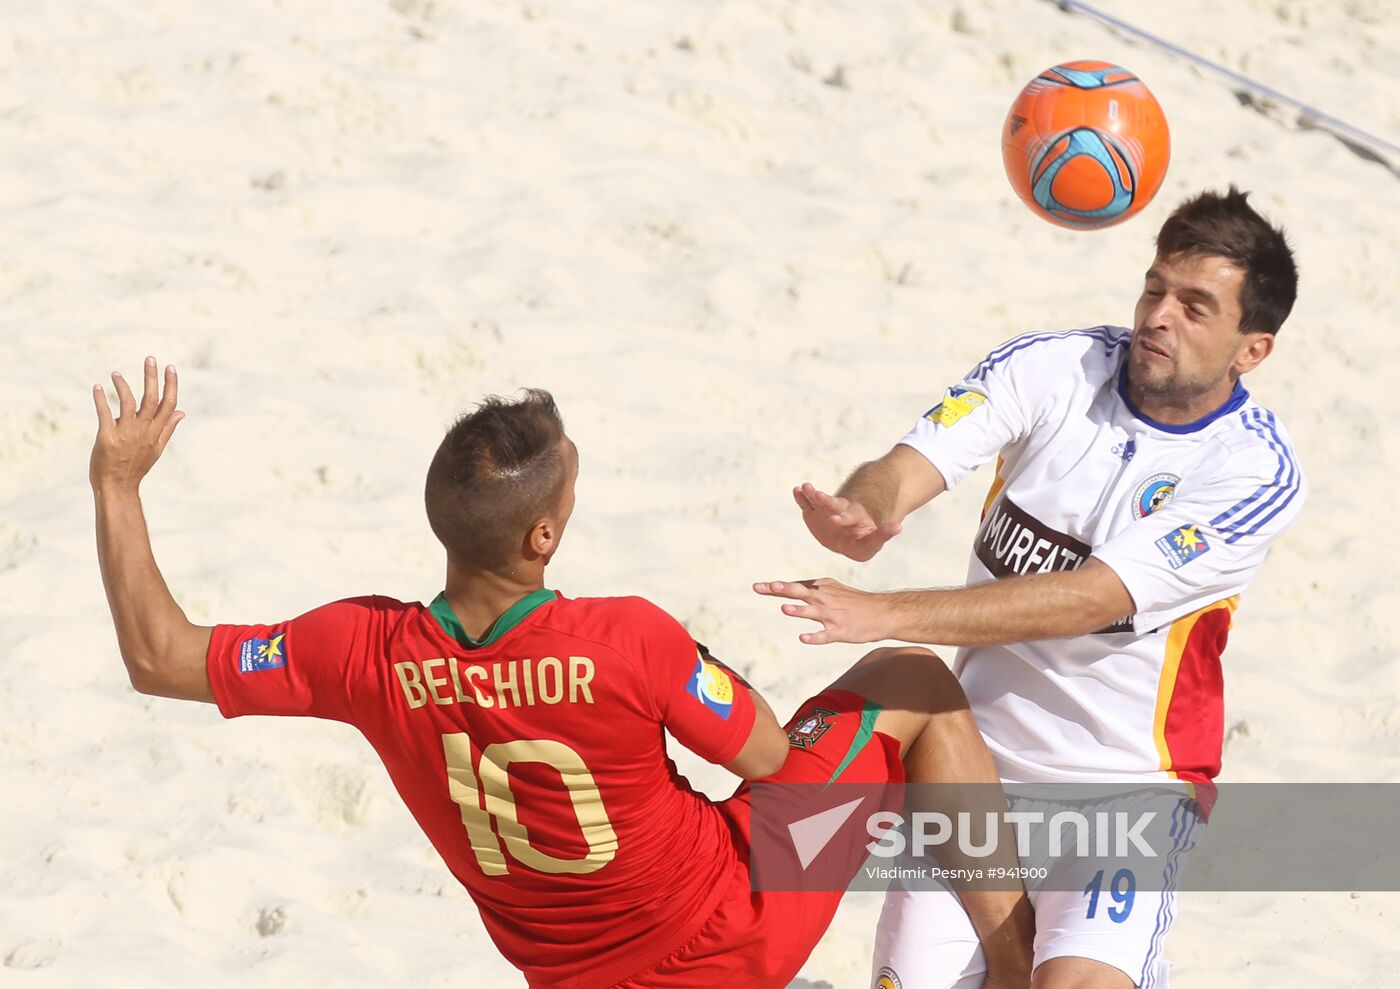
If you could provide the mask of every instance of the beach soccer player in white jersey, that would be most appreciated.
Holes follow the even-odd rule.
[[[1296,296],[1296,268],[1285,238],[1233,188],[1184,201],[1163,224],[1130,329],[1115,326],[1025,334],[995,349],[952,388],[888,454],[857,469],[833,497],[806,483],[793,492],[809,530],[824,546],[858,561],[868,560],[897,533],[904,517],[993,460],[997,464],[973,547],[966,588],[869,593],[829,580],[757,583],[757,592],[786,598],[784,613],[821,623],[801,638],[810,643],[898,640],[959,646],[955,668],[1010,795],[1016,784],[1130,782],[1184,789],[1213,779],[1220,767],[1223,730],[1221,655],[1237,602],[1271,545],[1299,513],[1307,490],[1291,441],[1275,414],[1253,402],[1240,379],[1267,359]],[[1106,909],[1090,888],[1030,891],[1036,915],[1035,988],[1165,986],[1162,945],[1176,908],[1170,881]],[[876,940],[875,983],[886,989],[943,989],[977,985],[977,941],[953,898],[939,890],[889,892]]]

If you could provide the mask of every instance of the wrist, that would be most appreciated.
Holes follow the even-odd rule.
[[[873,592],[872,596],[875,606],[873,610],[876,634],[871,641],[879,641],[887,639],[904,640],[906,632],[903,607],[900,599],[902,595],[897,592]]]
[[[120,503],[126,501],[139,502],[139,486],[137,482],[110,480],[105,479],[91,482],[95,501],[102,503]]]

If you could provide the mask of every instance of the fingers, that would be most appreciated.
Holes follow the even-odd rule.
[[[159,383],[156,359],[152,356],[146,356],[143,367],[143,391],[138,414],[154,415],[159,399]]]
[[[805,632],[797,638],[810,646],[824,646],[828,643],[840,642],[830,628],[834,619],[823,609],[814,604],[784,604],[783,614],[795,618],[804,618],[823,627],[817,632]],[[760,594],[766,594],[772,597],[785,597],[804,602],[811,602],[820,589],[814,579],[798,583],[794,581],[768,580],[756,584],[752,588]]]
[[[131,389],[120,372],[114,371],[111,375],[118,398],[119,410],[119,419],[128,421],[136,414],[136,402]]]
[[[846,499],[839,499],[819,490],[811,482],[806,482],[794,489],[794,497],[803,511],[818,510],[838,511],[846,503]]]
[[[819,490],[809,484],[804,486],[808,497],[815,506],[834,513],[842,513],[850,504],[848,499],[837,497]]]
[[[834,525],[844,528],[861,527],[873,524],[868,512],[863,506],[848,499],[831,495],[814,489],[811,496],[818,508],[830,513],[830,520]]]
[[[767,582],[756,582],[753,586],[754,591],[760,595],[782,597],[810,603],[817,591],[812,582],[795,582],[769,581]]]
[[[158,420],[171,416],[177,408],[178,394],[178,380],[176,371],[173,365],[166,365],[164,379],[164,389],[155,413]],[[148,382],[150,378],[151,371],[148,367]],[[169,426],[169,422],[164,425]]]
[[[114,425],[112,412],[104,388],[100,384],[93,386],[93,397],[97,413],[99,436],[110,432]]]
[[[185,413],[177,410],[164,425],[157,439],[156,457],[161,455],[179,423],[185,418]]]

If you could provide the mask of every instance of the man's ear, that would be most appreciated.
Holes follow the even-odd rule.
[[[1247,339],[1232,366],[1237,375],[1242,375],[1258,367],[1271,353],[1275,344],[1275,334],[1259,331],[1246,334]]]
[[[537,521],[531,528],[526,535],[525,547],[527,554],[535,556],[548,556],[554,549],[558,541],[559,527],[555,519],[549,515]]]

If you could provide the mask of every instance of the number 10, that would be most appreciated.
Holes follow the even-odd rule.
[[[578,753],[561,741],[544,739],[522,740],[487,745],[480,755],[479,775],[473,767],[471,739],[465,732],[442,736],[450,796],[457,805],[479,867],[486,876],[508,875],[509,871],[501,841],[514,859],[525,866],[548,874],[586,874],[598,871],[614,859],[618,843],[594,778]],[[588,851],[581,859],[557,858],[532,846],[526,827],[521,823],[508,772],[511,763],[544,763],[559,772]],[[492,831],[491,819],[495,820],[501,839]]]

